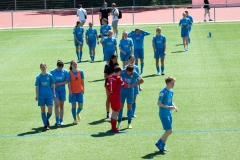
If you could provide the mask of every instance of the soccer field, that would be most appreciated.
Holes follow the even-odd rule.
[[[111,159],[115,160],[122,159],[130,160],[137,159],[239,159],[240,155],[239,145],[240,141],[240,103],[239,99],[240,91],[240,56],[239,52],[240,48],[240,22],[229,22],[227,23],[198,23],[193,25],[191,33],[191,43],[187,52],[183,52],[182,40],[180,36],[180,27],[176,24],[168,24],[162,25],[162,34],[166,36],[167,42],[167,53],[165,61],[165,76],[156,75],[155,61],[153,57],[152,38],[155,34],[156,25],[119,26],[119,34],[125,29],[129,32],[136,27],[149,31],[151,35],[145,37],[145,64],[142,76],[145,82],[141,85],[143,89],[138,96],[136,113],[137,117],[132,122],[133,129],[127,129],[127,121],[121,122],[124,133],[114,134],[109,131],[110,127],[109,119],[106,119],[105,106],[105,95],[103,71],[105,63],[102,59],[102,48],[99,44],[96,49],[96,57],[94,63],[89,60],[88,48],[85,43],[83,49],[83,62],[78,64],[78,68],[83,70],[85,75],[85,100],[83,109],[81,113],[82,119],[78,125],[72,126],[73,119],[71,112],[71,103],[65,102],[64,126],[55,127],[55,114],[50,118],[51,130],[44,132],[39,108],[35,99],[35,78],[40,72],[39,66],[41,62],[47,63],[47,72],[56,67],[57,60],[61,59],[65,64],[64,68],[68,70],[70,61],[76,58],[75,48],[73,40],[72,28],[52,28],[28,29],[0,30],[0,61],[1,65],[0,74],[0,103],[1,107],[0,118],[0,160],[32,159],[36,160],[49,159],[82,159],[86,160]],[[176,78],[173,101],[178,108],[180,112],[173,112],[173,133],[167,141],[166,147],[170,152],[161,155],[154,143],[163,135],[162,125],[159,119],[157,102],[159,92],[165,85],[164,79],[168,76],[172,76]],[[209,32],[212,32],[212,38],[207,38]],[[123,114],[126,116],[126,105]],[[122,64],[119,58],[119,63]]]

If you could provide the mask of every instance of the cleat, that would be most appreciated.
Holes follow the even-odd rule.
[[[73,125],[77,125],[78,124],[76,119],[75,121],[74,119]]]
[[[132,118],[137,118],[137,116],[135,115],[133,115]]]
[[[166,75],[163,73],[161,73],[161,75]]]
[[[108,112],[106,117],[108,118],[111,118],[110,112],[109,114]]]
[[[121,131],[117,129],[112,129],[112,131],[116,133],[120,133]]]
[[[157,143],[155,144],[157,148],[158,148],[160,152],[163,152],[163,150],[161,150]]]
[[[159,72],[157,72],[157,75],[161,75],[161,73]]]
[[[56,126],[60,125],[60,122],[56,122],[55,125]]]
[[[81,119],[81,118],[80,114],[77,114],[77,118],[79,122]]]
[[[128,129],[132,129],[132,128],[131,124],[128,124]]]
[[[207,22],[205,19],[204,22]]]
[[[63,123],[62,121],[60,124],[61,126],[65,124]]]
[[[121,122],[118,122],[116,127],[118,128],[116,129],[120,129],[121,125]]]
[[[214,21],[211,19],[209,19],[209,21]]]
[[[45,130],[49,130],[50,128],[48,126],[44,126]]]

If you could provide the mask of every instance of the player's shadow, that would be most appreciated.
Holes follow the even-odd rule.
[[[149,78],[157,76],[160,76],[156,74],[152,74],[150,75],[142,76],[142,78]]]
[[[104,81],[106,79],[96,79],[98,80],[88,81],[90,83],[95,82]]]
[[[166,154],[164,152],[156,151],[152,153],[150,153],[140,158],[145,159],[152,159],[156,157],[161,157],[159,156]]]
[[[109,118],[104,118],[99,120],[98,120],[88,123],[90,125],[96,125],[107,122],[111,122],[106,120]]]
[[[181,53],[185,51],[173,51],[175,52],[170,52],[173,53]]]
[[[90,61],[90,63],[94,63],[105,62],[103,60],[100,60],[96,61]]]
[[[113,136],[119,134],[123,134],[126,132],[122,132],[118,133],[111,131],[113,130],[109,130],[105,132],[98,132],[97,134],[93,134],[90,136],[97,138],[105,137],[109,136]]]
[[[177,44],[174,46],[182,46],[184,44]]]
[[[37,127],[39,128],[34,128],[30,129],[33,131],[30,131],[18,134],[17,136],[24,136],[36,134],[44,132],[46,132],[45,128],[43,127]],[[55,126],[50,126],[50,130],[54,130],[60,128],[66,128],[74,125],[70,124],[65,124],[67,125]]]

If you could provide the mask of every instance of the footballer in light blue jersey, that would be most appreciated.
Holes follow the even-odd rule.
[[[164,61],[166,53],[166,37],[163,35],[161,33],[162,30],[161,27],[158,26],[156,29],[156,34],[153,38],[152,41],[152,45],[154,52],[154,57],[156,61],[156,64],[157,74],[160,74],[159,62],[159,58],[161,58],[161,75],[164,75]]]
[[[48,130],[50,129],[49,118],[50,118],[52,114],[53,98],[56,97],[55,93],[55,89],[54,80],[52,75],[46,72],[47,65],[45,63],[41,63],[40,66],[41,72],[36,78],[35,87],[36,85],[36,101],[38,101],[38,106],[40,106],[41,110],[41,115],[44,126],[46,130]],[[46,116],[45,107],[46,106],[48,107],[48,111]]]
[[[123,31],[122,35],[122,39],[121,39],[119,44],[120,56],[121,60],[123,63],[123,67],[127,65],[129,58],[129,57],[132,53],[132,48],[133,44],[131,39],[127,38],[127,31]]]
[[[81,62],[82,58],[82,48],[84,43],[83,38],[84,40],[84,28],[80,25],[82,25],[82,22],[81,21],[77,21],[76,24],[76,25],[73,30],[74,39],[74,43],[76,48],[76,54],[79,62]]]
[[[173,98],[173,92],[172,88],[174,87],[175,80],[176,79],[170,76],[165,79],[166,87],[167,88],[162,89],[159,95],[158,101],[159,111],[159,117],[162,123],[163,128],[165,131],[165,132],[155,145],[156,145],[159,150],[163,152],[164,151],[168,151],[165,149],[165,145],[169,135],[172,133],[172,110],[178,111],[178,109],[174,104],[172,100]]]
[[[189,15],[187,10],[186,12],[185,10],[186,15],[186,19],[187,17],[191,22],[193,25],[193,20],[192,16]],[[190,36],[191,26],[189,26],[189,32],[188,43],[190,43]]]
[[[94,61],[95,57],[95,51],[96,43],[97,41],[99,45],[99,42],[97,34],[97,30],[93,28],[92,29],[93,25],[92,22],[89,22],[89,29],[87,29],[85,34],[86,42],[89,48],[89,52],[91,60]]]
[[[179,26],[181,26],[181,36],[183,40],[184,50],[185,51],[189,50],[188,49],[188,42],[189,32],[189,28],[192,24],[193,23],[189,20],[191,19],[186,18],[186,13],[181,14],[183,15],[183,17],[179,22]]]
[[[100,28],[100,34],[103,39],[104,37],[104,35],[108,33],[109,30],[111,30],[111,26],[108,24],[106,24],[108,23],[103,20],[103,22],[102,20],[103,24]]]
[[[135,31],[131,31],[128,35],[129,38],[132,38],[134,47],[135,64],[136,65],[138,65],[138,59],[140,59],[141,65],[141,74],[143,73],[144,61],[144,37],[151,34],[149,33],[151,32],[144,31],[140,29],[136,28],[138,29],[135,29]]]
[[[56,98],[54,100],[55,111],[55,115],[56,121],[55,126],[59,125],[63,125],[63,121],[64,107],[64,102],[66,99],[66,91],[65,84],[67,84],[67,77],[68,71],[64,69],[63,70],[64,63],[60,60],[58,60],[57,63],[57,68],[53,69],[50,73],[51,73],[54,79],[55,87]]]
[[[139,74],[135,71],[134,72],[134,68],[132,65],[128,65],[124,71],[123,69],[120,75],[121,76],[124,83],[129,84],[127,85],[132,87],[128,88],[125,88],[121,87],[120,98],[121,96],[121,108],[118,115],[118,122],[117,126],[119,129],[122,119],[122,117],[125,100],[127,100],[127,106],[128,112],[127,110],[128,122],[128,128],[132,128],[131,124],[132,116],[133,116],[132,109],[132,105],[134,101],[134,87],[139,85],[144,82],[144,81]]]
[[[110,30],[108,32],[108,37],[104,38],[102,42],[103,47],[104,51],[104,61],[106,61],[108,63],[110,60],[111,55],[115,54],[116,51],[116,55],[118,55],[117,50],[117,43],[116,39],[111,36],[113,36],[113,32],[114,31]]]

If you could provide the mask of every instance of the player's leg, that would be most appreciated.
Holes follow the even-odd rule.
[[[79,122],[81,119],[80,112],[81,112],[83,108],[83,104],[84,100],[83,93],[78,93],[77,96],[78,107],[77,110],[77,118]]]
[[[106,96],[106,106],[107,118],[111,118],[111,116],[109,112],[110,112],[110,98],[109,100],[110,96],[110,93],[105,86]]]
[[[56,95],[55,99],[54,97],[54,103],[55,115],[56,123],[55,121],[55,126],[59,125],[60,123],[59,119],[60,115],[60,105],[59,96],[59,92],[55,91]]]
[[[134,90],[133,90],[127,94],[127,109],[128,123],[128,128],[131,129],[132,128],[131,123],[133,113],[132,112],[132,106],[134,99]]]
[[[138,50],[136,49],[134,49],[134,53],[135,61],[135,65],[139,66],[138,65]]]
[[[76,46],[76,53],[78,61],[80,61],[80,53],[79,44],[74,45]]]
[[[114,95],[110,95],[110,99],[112,111],[111,122],[111,127],[112,131],[113,131],[118,133],[119,131],[116,126],[117,124],[117,119],[121,105],[120,97],[119,95],[115,96]]]
[[[41,106],[40,105],[41,112],[41,116],[44,127],[46,130],[49,130],[49,127],[47,125],[47,118],[45,109],[45,105]],[[39,104],[39,100],[42,98],[38,98],[38,102]]]
[[[83,52],[82,49],[83,45],[83,41],[81,46],[80,44],[80,53],[79,57],[80,59],[80,63],[82,60],[82,56]]]
[[[72,96],[69,97],[69,100],[72,105],[72,110],[71,108],[72,115],[74,120],[73,125],[76,125],[77,124],[76,111],[76,94],[74,93],[73,92]]]
[[[47,126],[50,127],[50,125],[49,120],[52,114],[53,101],[53,97],[49,98],[47,98],[45,99],[46,105],[48,108],[47,117],[46,118],[47,122]]]
[[[164,75],[164,68],[165,70],[164,63],[164,59],[166,58],[161,58],[161,75]]]
[[[63,125],[63,121],[64,109],[64,102],[66,99],[66,90],[64,90],[60,92],[59,95],[59,104],[60,110],[59,114],[60,112],[59,119],[60,125]]]
[[[140,66],[141,68],[140,67],[141,73],[142,74],[143,73],[144,63],[144,49],[141,49],[139,53],[140,62]]]

